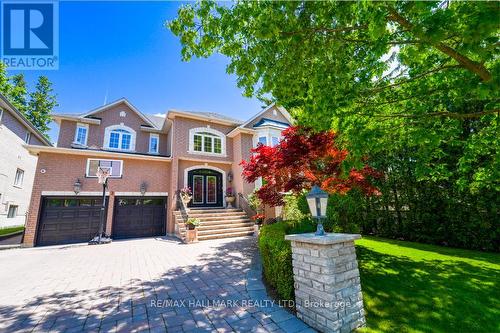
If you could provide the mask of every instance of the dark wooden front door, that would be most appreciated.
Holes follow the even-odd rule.
[[[209,169],[196,169],[188,172],[188,186],[191,187],[193,194],[191,202],[187,205],[190,207],[219,207],[223,206],[223,194],[222,173]]]
[[[83,242],[87,242],[98,234],[102,202],[101,198],[95,197],[45,197],[42,201],[42,207],[40,217],[36,244],[40,246],[47,245],[53,245]]]
[[[160,236],[165,235],[166,217],[166,198],[160,197],[117,197],[115,201],[112,234],[113,238],[130,238]]]

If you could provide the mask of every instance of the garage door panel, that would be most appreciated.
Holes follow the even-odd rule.
[[[100,220],[101,205],[100,207],[101,200],[97,198],[43,198],[42,210],[38,228],[37,245],[51,245],[72,243],[79,242],[87,242],[98,233]]]
[[[146,237],[165,235],[166,215],[166,198],[125,198],[121,197],[116,199],[115,208],[115,212],[113,222],[113,238],[119,238]]]

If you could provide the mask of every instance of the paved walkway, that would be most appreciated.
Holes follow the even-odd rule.
[[[269,299],[261,282],[258,257],[253,236],[223,240],[207,241],[189,245],[181,244],[175,240],[162,238],[119,241],[100,246],[77,245],[26,249],[0,250],[0,332],[194,332],[201,331],[224,332],[313,332],[304,323]]]

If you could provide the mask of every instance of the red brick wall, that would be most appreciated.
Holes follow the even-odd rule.
[[[126,126],[132,128],[136,133],[136,143],[135,150],[139,153],[149,153],[149,141],[150,133],[141,130],[141,125],[147,125],[147,123],[133,111],[122,103],[91,116],[101,118],[101,125],[89,124],[88,142],[87,146],[100,149],[104,146],[104,140],[105,128],[112,125],[118,125],[122,123]],[[58,147],[63,147],[70,148],[74,140],[77,121],[71,121],[63,120],[60,127],[58,143]],[[170,144],[167,143],[167,134],[160,134],[159,151],[160,155],[170,155]],[[125,111],[127,117],[120,117],[120,111]]]
[[[85,178],[87,158],[96,158],[107,159],[100,157],[62,154],[42,153],[39,156],[37,166],[35,173],[35,178],[25,235],[24,244],[28,246],[33,246],[36,238],[36,230],[41,200],[42,191],[65,191],[72,192],[75,181],[79,179],[82,184],[81,192],[98,192],[102,191],[102,187],[98,183],[96,178]],[[111,159],[118,159],[123,160],[123,176],[121,179],[113,178],[109,179],[109,192],[139,192],[141,182],[147,182],[147,192],[168,192],[170,188],[170,181],[171,169],[170,162],[164,161],[125,159],[112,157]],[[111,230],[112,207],[110,205],[108,216],[108,222],[106,230]],[[40,172],[41,169],[45,169],[45,173]]]

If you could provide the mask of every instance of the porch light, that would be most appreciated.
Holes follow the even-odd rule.
[[[229,171],[227,175],[227,179],[230,184],[233,180],[233,175],[232,171]]]
[[[328,193],[324,192],[318,185],[314,185],[311,190],[306,196],[306,198],[312,217],[317,220],[317,230],[315,235],[320,236],[326,235],[322,224],[322,220],[326,218],[326,213],[328,198]]]
[[[73,185],[73,189],[75,193],[75,194],[79,194],[80,193],[82,184],[81,183],[79,179],[77,179],[75,183]]]
[[[142,182],[140,186],[140,191],[141,195],[145,195],[147,188],[147,184],[144,182]]]

